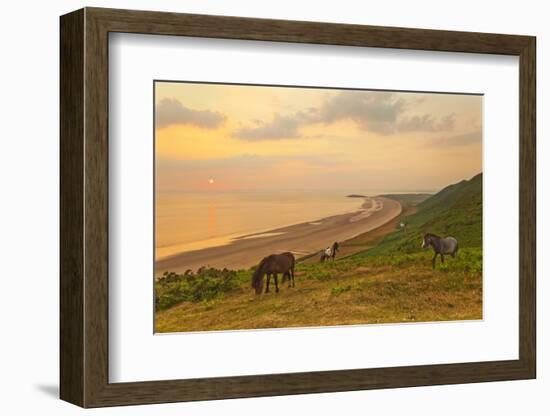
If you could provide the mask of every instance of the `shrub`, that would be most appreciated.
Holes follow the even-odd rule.
[[[223,296],[225,293],[236,290],[239,286],[239,281],[236,271],[225,269],[221,270],[213,268],[201,268],[195,273],[188,271],[183,274],[179,274],[171,272],[165,272],[162,277],[157,280],[155,284],[155,304],[156,310],[163,310],[182,302],[191,302],[208,301]]]

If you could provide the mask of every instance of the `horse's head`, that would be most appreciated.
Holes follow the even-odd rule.
[[[259,264],[252,276],[251,284],[252,288],[254,288],[257,295],[262,293],[264,282],[263,276],[265,275],[264,268],[265,259],[263,259]]]
[[[422,248],[426,248],[430,246],[430,245],[435,247],[434,248],[439,246],[439,241],[441,238],[437,235],[430,233],[426,233],[423,238]]]
[[[428,247],[431,243],[431,234],[428,233],[423,236],[422,247],[423,248],[424,248]]]

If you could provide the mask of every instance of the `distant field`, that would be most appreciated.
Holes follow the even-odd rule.
[[[427,199],[432,196],[432,194],[424,193],[415,193],[411,194],[390,194],[380,195],[380,196],[388,198],[397,200],[401,203],[403,207],[415,206],[419,204]]]
[[[400,199],[405,209],[402,216],[375,230],[345,242],[339,258],[335,262],[319,263],[316,256],[304,260],[296,267],[296,287],[291,289],[280,283],[280,293],[276,294],[272,284],[272,293],[255,296],[250,286],[252,270],[226,270],[204,269],[195,274],[183,275],[168,273],[156,283],[157,312],[155,318],[157,332],[322,326],[354,324],[417,322],[482,319],[482,195],[481,190],[482,176],[478,175],[470,180],[449,186],[433,196],[422,194],[385,196]],[[456,260],[447,256],[444,265],[438,260],[435,271],[431,266],[432,250],[421,250],[421,235],[426,232],[455,236],[459,242],[460,249]],[[398,227],[400,220],[407,224],[406,232]]]

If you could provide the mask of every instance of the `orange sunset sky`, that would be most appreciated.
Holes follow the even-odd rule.
[[[482,95],[463,95],[298,88],[155,82],[156,157],[156,179],[158,192],[219,190],[336,189],[363,191],[432,191],[482,172]]]

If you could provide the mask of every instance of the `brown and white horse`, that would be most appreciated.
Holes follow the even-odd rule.
[[[338,242],[334,242],[331,246],[326,248],[321,254],[321,256],[320,261],[323,262],[329,259],[334,260],[338,250],[339,250],[339,246]]]

